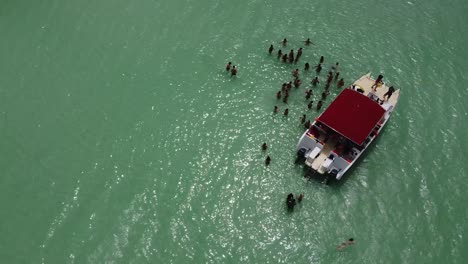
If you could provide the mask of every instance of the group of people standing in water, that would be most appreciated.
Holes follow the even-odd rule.
[[[330,88],[333,81],[336,82],[336,86],[341,89],[344,85],[344,79],[340,77],[339,66],[340,68],[339,62],[337,62],[329,68],[327,77],[325,81],[324,89],[319,100],[316,105],[316,110],[319,111],[323,105],[326,98],[330,93]],[[283,101],[283,103],[288,104],[290,93],[293,86],[297,89],[301,86],[302,82],[300,78],[300,72],[299,68],[295,68],[292,72],[293,80],[282,84],[281,90],[276,92],[276,98]],[[307,88],[305,92],[305,98],[307,102],[307,109],[309,110],[313,108],[313,100],[311,100],[313,93],[312,89],[318,86],[320,82],[319,76],[324,66],[325,57],[321,56],[317,65],[313,67],[315,73],[311,83],[311,88]],[[303,53],[303,49],[301,46],[295,53],[293,48],[290,50],[289,54],[283,53],[281,49],[278,50],[276,59],[281,60],[285,63],[297,64]],[[311,70],[311,65],[307,62],[305,62],[303,72],[305,77]],[[305,114],[301,119],[301,123],[305,124],[306,128],[308,123],[310,126],[310,121],[306,121]],[[285,38],[280,42],[283,48],[288,45],[288,40]],[[273,44],[271,44],[267,52],[271,55],[275,49]],[[313,44],[309,37],[307,40],[303,41],[306,46]],[[289,108],[285,108],[283,113],[284,117],[289,115]],[[275,104],[273,111],[275,113],[279,112],[279,107]]]
[[[341,65],[337,62],[331,66],[324,81],[324,90],[321,94],[320,100],[316,103],[316,110],[319,111],[323,105],[326,98],[330,93],[330,88],[333,81],[336,82],[336,86],[341,89],[344,85],[344,79],[340,77],[339,66]],[[300,78],[301,74],[299,68],[294,68],[291,73],[294,80],[283,83],[280,90],[276,92],[276,96],[277,100],[282,100],[284,104],[288,105],[289,97],[293,90],[299,89],[302,83]],[[305,97],[307,104],[307,109],[309,110],[313,108],[313,100],[311,100],[313,93],[313,89],[317,87],[320,83],[319,76],[323,68],[325,58],[321,55],[317,65],[313,67],[315,73],[311,81],[311,87],[306,89],[305,93]],[[303,48],[301,47],[296,50],[291,49],[288,54],[283,52],[282,48],[277,50],[277,59],[282,61],[283,63],[296,64],[298,63],[303,53]],[[300,203],[304,197],[303,194],[298,195],[295,200],[293,193],[291,193],[287,196],[286,203],[288,210],[292,211],[296,203]],[[306,118],[308,117],[304,113],[300,119],[301,124],[304,124],[305,129],[309,128],[312,122]],[[304,79],[312,68],[310,64],[307,61],[304,65],[303,73],[302,74]],[[288,40],[285,38],[280,42],[283,49],[288,45]],[[272,55],[275,49],[274,45],[272,43],[268,49],[268,53]],[[268,154],[265,160],[265,165],[269,166],[271,162],[271,158]],[[285,116],[289,116],[289,108],[285,107],[283,114]],[[309,37],[304,43],[307,46],[313,44]],[[279,110],[279,107],[275,104],[273,112],[276,114]],[[268,147],[266,143],[263,143],[262,150],[266,151]]]
[[[341,65],[337,62],[330,67],[325,81],[324,90],[321,94],[320,100],[316,103],[316,110],[319,111],[323,105],[326,98],[330,93],[330,88],[333,81],[335,81],[337,88],[342,88],[344,85],[344,79],[340,77],[339,66]],[[299,68],[295,68],[292,72],[293,81],[283,83],[280,90],[276,92],[276,96],[277,100],[282,100],[287,105],[293,85],[298,90],[302,83],[300,76],[301,74]],[[323,64],[325,60],[323,56],[321,56],[317,65],[313,67],[315,73],[311,81],[311,87],[305,90],[305,98],[307,102],[307,109],[309,110],[313,108],[313,100],[311,100],[313,93],[312,89],[317,87],[320,83],[319,76],[323,68]],[[296,64],[298,63],[303,53],[303,49],[301,46],[296,52],[291,48],[288,54],[281,49],[278,49],[277,54],[277,59],[282,61],[283,63]],[[289,211],[293,211],[297,203],[301,203],[304,197],[303,192],[295,197],[293,193],[289,193],[286,199],[286,206]],[[237,75],[237,68],[229,61],[225,69],[232,77]],[[337,246],[337,250],[342,250],[353,244],[355,239],[351,238]],[[306,114],[303,114],[299,122],[304,125],[305,129],[309,129],[311,122],[307,118]],[[303,75],[305,76],[311,70],[311,66],[307,61],[304,65]],[[288,41],[285,37],[280,43],[284,50],[288,46]],[[265,166],[269,166],[272,160],[268,154],[265,159]],[[303,43],[307,46],[314,44],[308,37]],[[268,49],[268,53],[272,55],[275,49],[272,43]],[[268,148],[267,143],[263,143],[261,147],[262,151],[266,152]],[[289,107],[284,109],[283,116],[289,116]],[[276,104],[273,109],[274,114],[278,113],[279,108]],[[388,99],[391,96],[392,90],[387,95]]]

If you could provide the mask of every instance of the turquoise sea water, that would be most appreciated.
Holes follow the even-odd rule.
[[[0,263],[466,263],[468,258],[467,161],[467,52],[468,36],[466,32],[468,5],[466,1],[380,1],[359,0],[353,1],[191,1],[187,0],[95,1],[20,1],[3,1],[0,5]],[[294,66],[281,63],[266,52],[271,43],[277,49],[284,36],[289,40],[288,49],[297,49],[308,36],[316,45],[305,47],[299,66],[307,61],[314,66],[323,55],[326,66],[320,76],[322,83],[313,93],[317,102],[329,66],[339,60],[346,84],[370,71],[375,75],[382,73],[388,83],[401,89],[401,99],[392,118],[376,143],[358,164],[341,182],[327,186],[316,180],[306,180],[302,166],[294,165],[296,143],[303,131],[298,119],[305,113],[312,120],[319,112],[307,110],[304,92],[313,75],[302,76],[304,84],[289,97],[289,117],[271,114],[275,104],[283,111],[287,106],[274,97],[283,82],[292,80],[291,72]],[[286,212],[284,201],[289,192],[304,193],[305,198],[293,213]],[[239,67],[238,77],[232,79],[223,70],[229,60]],[[356,244],[339,253],[335,247],[350,237],[356,239]],[[324,107],[340,92],[334,85]],[[268,153],[273,161],[267,169],[263,162]],[[259,148],[264,141],[270,146],[265,154]]]

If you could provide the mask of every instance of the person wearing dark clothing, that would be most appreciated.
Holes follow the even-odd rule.
[[[319,63],[322,64],[324,61],[324,57],[322,56],[321,55]]]
[[[296,202],[292,193],[290,193],[287,197],[286,202],[286,206],[287,204],[288,209],[292,211],[293,210],[295,205],[296,205]]]
[[[263,151],[267,150],[267,144],[265,143],[262,144],[262,149]]]
[[[307,62],[306,61],[304,70],[307,71],[309,70],[310,66],[311,65]]]
[[[307,106],[309,110],[310,109],[311,109],[313,105],[313,101],[310,101]]]
[[[284,112],[284,116],[288,116],[288,113],[289,111],[287,107]]]
[[[307,123],[306,121],[304,125],[305,129],[309,129],[311,124],[310,120],[307,120]]]
[[[265,165],[268,166],[270,164],[271,160],[270,156],[267,156],[266,160],[265,161]]]
[[[301,123],[301,124],[305,122],[306,118],[306,116],[304,113],[303,116],[302,116],[300,121]]]
[[[393,86],[390,86],[387,92],[385,93],[383,97],[384,97],[384,101],[387,100],[389,100],[395,90]]]
[[[289,62],[292,63],[294,62],[294,50],[293,52],[292,48],[289,54]]]
[[[321,64],[319,64],[315,67],[316,69],[317,74],[321,72],[320,71],[322,70],[322,68]]]
[[[271,47],[270,45],[268,52],[269,50],[269,54],[271,54],[274,49],[273,45],[271,43]]]
[[[305,95],[306,99],[310,99],[310,98],[312,95],[312,91],[313,90],[310,89],[306,90],[305,94],[306,92],[306,97]]]
[[[340,88],[344,86],[344,79],[342,78],[338,81],[337,86],[339,88]]]
[[[323,104],[324,103],[320,100],[317,104],[317,110],[318,112],[321,108]]]
[[[277,97],[277,99],[281,99],[281,91],[278,91],[276,95]]]
[[[311,82],[314,87],[318,84],[316,83],[320,83],[319,82],[317,75],[312,81],[313,82]]]
[[[226,66],[226,71],[230,71],[231,69],[232,64],[233,63],[229,62],[228,63]]]
[[[277,58],[280,59],[282,56],[282,51],[283,50],[279,49],[277,54]]]
[[[231,70],[231,76],[236,76],[237,74],[237,70],[235,66],[233,66],[233,68]]]

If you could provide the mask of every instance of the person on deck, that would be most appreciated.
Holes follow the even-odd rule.
[[[388,90],[384,95],[384,97],[383,95],[384,101],[389,100],[395,90],[393,86],[390,86]]]

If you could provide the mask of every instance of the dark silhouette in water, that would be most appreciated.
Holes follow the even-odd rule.
[[[288,208],[288,210],[292,211],[293,210],[295,205],[296,205],[296,202],[292,193],[288,194],[286,201],[286,204]]]
[[[274,49],[272,43],[271,46],[270,45],[268,52],[269,50],[269,54],[271,54]]]
[[[262,144],[262,149],[263,151],[267,150],[267,144],[265,143]]]

